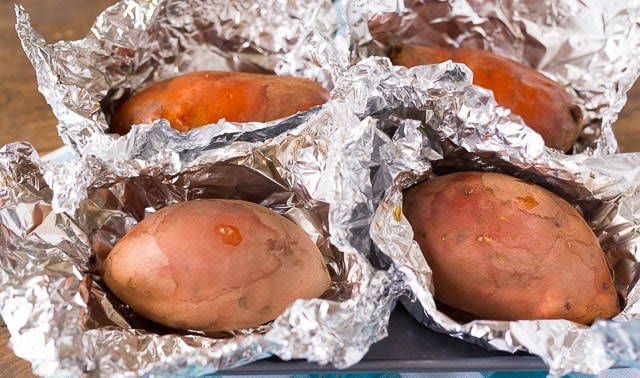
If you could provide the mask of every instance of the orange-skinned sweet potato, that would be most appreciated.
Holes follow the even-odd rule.
[[[307,79],[287,76],[234,72],[210,71],[198,71],[177,76],[148,86],[125,101],[115,112],[111,120],[111,131],[121,135],[128,133],[132,125],[147,124],[162,118],[168,120],[173,128],[183,131],[217,122],[222,119],[232,122],[266,122],[286,117],[324,103],[329,99],[329,92],[317,82]]]
[[[394,64],[409,67],[420,65],[440,63],[449,60],[467,65],[473,71],[473,84],[492,90],[497,103],[509,109],[521,117],[528,126],[539,133],[547,146],[565,152],[569,151],[579,136],[584,123],[582,110],[563,86],[536,70],[523,64],[487,51],[478,49],[457,49],[437,48],[409,44],[398,46],[392,49],[391,58]]]
[[[619,302],[610,267],[594,233],[575,208],[562,198],[541,187],[504,174],[476,172],[460,172],[429,179],[405,190],[403,210],[414,231],[414,236],[433,272],[434,298],[448,307],[465,312],[476,318],[497,320],[548,319],[565,319],[587,325],[599,318],[610,318],[620,312]]]
[[[100,270],[103,281],[117,297],[141,315],[164,326],[185,330],[197,330],[209,333],[247,328],[260,325],[276,318],[297,298],[307,299],[319,297],[330,287],[331,280],[321,252],[301,228],[281,215],[262,206],[245,201],[209,199],[188,201],[167,206],[142,220],[117,243],[101,264]]]

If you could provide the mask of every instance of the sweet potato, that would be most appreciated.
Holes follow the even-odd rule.
[[[435,48],[416,45],[401,45],[392,49],[391,58],[394,64],[409,67],[420,65],[440,63],[449,60],[467,65],[473,71],[473,84],[492,90],[497,103],[520,116],[528,126],[540,134],[547,146],[565,152],[569,151],[580,135],[584,122],[582,109],[563,86],[536,70],[519,62],[479,49],[457,49]]]
[[[587,325],[599,318],[610,318],[620,311],[618,297],[610,267],[594,233],[581,215],[564,199],[541,187],[504,174],[476,172],[459,172],[426,180],[406,190],[404,194],[403,210],[414,231],[414,236],[433,272],[434,298],[445,305],[465,312],[476,318],[496,320],[546,319],[565,319]]]
[[[108,288],[121,300],[142,316],[164,326],[185,330],[197,330],[209,333],[247,328],[260,325],[276,318],[295,300],[319,297],[329,288],[331,281],[322,253],[300,227],[280,214],[250,202],[235,200],[209,199],[190,201],[169,205],[148,216],[130,230],[114,247],[100,266],[102,279]]]
[[[173,128],[183,132],[198,127],[217,122],[223,118],[231,122],[266,122],[286,117],[324,103],[329,99],[329,92],[317,82],[308,79],[278,75],[214,71],[199,71],[181,75],[150,85],[132,96],[117,108],[111,119],[111,131],[121,135],[127,134],[133,124],[147,124],[162,118],[168,120]]]

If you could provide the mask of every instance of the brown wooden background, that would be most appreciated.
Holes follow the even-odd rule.
[[[13,141],[29,141],[40,154],[45,154],[61,146],[62,142],[57,134],[56,121],[48,105],[38,91],[34,70],[27,59],[19,43],[15,30],[14,1],[0,0],[0,70],[0,146]],[[21,3],[30,15],[32,24],[36,30],[40,32],[49,44],[59,40],[71,40],[84,38],[96,16],[107,7],[115,3],[115,0],[22,0]],[[628,93],[629,99],[614,127],[622,152],[640,152],[640,83]],[[32,376],[29,363],[16,357],[7,345],[10,336],[5,326],[0,323],[0,375],[9,377]]]

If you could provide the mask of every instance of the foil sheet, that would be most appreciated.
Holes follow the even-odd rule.
[[[492,349],[525,350],[541,356],[555,376],[571,371],[598,372],[617,363],[636,365],[637,280],[638,154],[618,154],[611,127],[639,70],[631,53],[638,44],[638,9],[620,2],[512,2],[508,10],[502,3],[422,2],[342,1],[337,17],[328,2],[268,2],[254,5],[209,1],[121,1],[100,15],[85,40],[47,44],[30,25],[27,12],[18,5],[16,29],[37,74],[40,89],[59,121],[60,136],[77,156],[61,165],[42,161],[28,143],[9,144],[0,150],[2,248],[0,274],[2,315],[12,336],[9,344],[17,355],[30,361],[37,375],[202,375],[222,371],[274,355],[286,359],[301,358],[342,368],[356,364],[370,345],[385,336],[388,315],[398,299],[426,326]],[[439,171],[462,169],[502,170],[553,189],[581,209],[595,230],[615,268],[626,307],[618,317],[586,328],[566,321],[484,322],[458,324],[434,309],[429,270],[400,211],[401,189]],[[260,202],[298,222],[320,246],[335,274],[333,289],[326,298],[296,302],[273,324],[212,339],[195,333],[179,335],[144,328],[103,291],[89,269],[96,250],[108,248],[143,216],[174,201],[216,196],[238,196]],[[516,116],[496,104],[490,92],[472,85],[470,70],[452,62],[409,69],[392,66],[382,55],[387,42],[378,36],[394,25],[407,37],[418,14],[414,9],[443,11],[442,20],[469,26],[474,33],[438,34],[446,43],[471,42],[526,60],[571,88],[589,116],[591,125],[570,156],[553,152]],[[331,100],[326,105],[290,118],[269,123],[234,124],[224,121],[180,135],[162,121],[137,127],[124,138],[108,134],[109,105],[141,85],[181,72],[198,69],[246,70],[311,77],[332,89]],[[384,14],[385,28],[372,30],[368,21]],[[528,37],[505,42],[487,31]],[[556,46],[549,35],[570,37]],[[539,41],[546,48],[529,48],[530,41]],[[236,29],[229,20],[249,21]],[[538,3],[546,4],[542,13],[533,11]],[[566,16],[577,10],[580,18]]]
[[[368,226],[373,210],[369,170],[360,169],[369,163],[377,125],[359,117],[346,105],[359,103],[353,90],[348,94],[314,110],[263,126],[256,131],[230,134],[223,128],[207,127],[207,133],[178,133],[163,121],[140,127],[127,137],[110,140],[110,145],[92,144],[97,153],[60,163],[43,162],[29,144],[16,142],[0,149],[3,206],[0,211],[4,241],[0,268],[2,316],[11,334],[10,345],[17,355],[32,362],[34,374],[46,376],[161,376],[178,375],[199,376],[233,368],[271,356],[287,359],[302,359],[343,369],[360,361],[372,343],[386,336],[388,317],[405,286],[398,271],[374,269],[363,252],[371,249]],[[332,288],[319,299],[296,301],[275,322],[256,328],[205,336],[195,331],[178,333],[143,320],[115,298],[110,296],[92,270],[92,263],[143,217],[166,204],[199,198],[238,198],[262,204],[292,219],[311,236],[323,253],[332,274]]]
[[[412,1],[368,0],[344,0],[342,7],[351,41],[351,60],[356,61],[371,55],[387,55],[392,44],[412,43],[429,46],[481,48],[523,63],[540,71],[565,86],[584,111],[585,127],[572,153],[602,154],[614,153],[619,149],[611,126],[626,101],[626,93],[638,77],[640,63],[634,53],[640,46],[640,30],[638,26],[640,7],[635,3],[622,0],[605,1],[559,0],[477,1],[470,0],[458,1],[424,0]]]
[[[531,134],[520,118],[497,106],[490,93],[471,84],[471,72],[465,67],[451,63],[407,69],[389,66],[388,60],[373,61],[362,60],[359,77],[351,79],[364,81],[366,77],[384,77],[384,85],[390,99],[396,103],[394,112],[388,104],[380,115],[372,114],[383,133],[379,134],[371,162],[377,169],[373,178],[376,212],[372,220],[370,234],[376,246],[373,253],[376,266],[401,271],[412,295],[402,297],[400,301],[417,320],[429,328],[490,349],[511,352],[524,351],[540,356],[548,366],[550,376],[560,376],[573,372],[596,374],[619,363],[633,362],[638,340],[634,330],[639,319],[637,290],[640,236],[638,232],[640,180],[638,166],[640,154],[569,155],[546,148],[538,134]],[[452,171],[480,170],[506,173],[545,187],[563,197],[579,210],[594,230],[615,273],[617,286],[624,301],[624,310],[611,320],[598,320],[591,328],[564,320],[498,321],[477,320],[461,324],[436,308],[431,271],[413,237],[411,226],[402,213],[402,190],[422,180]],[[409,98],[395,95],[412,92]]]
[[[97,18],[85,38],[74,41],[59,41],[49,44],[31,25],[27,11],[20,5],[16,6],[16,29],[24,50],[36,71],[39,89],[58,120],[58,131],[64,143],[77,155],[83,155],[84,147],[91,135],[108,135],[110,114],[124,98],[138,89],[157,81],[191,71],[210,70],[256,72],[304,77],[318,81],[328,88],[332,85],[333,73],[320,66],[330,56],[342,61],[334,64],[345,65],[345,58],[335,53],[329,54],[323,50],[334,48],[335,43],[328,44],[338,29],[337,14],[330,1],[313,1],[307,2],[272,0],[253,2],[209,0],[123,0],[104,10]]]

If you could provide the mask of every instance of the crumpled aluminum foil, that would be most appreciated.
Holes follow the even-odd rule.
[[[342,4],[351,46],[332,36],[337,27],[326,3],[272,3],[256,8],[224,2],[123,0],[101,14],[86,39],[47,45],[29,24],[27,12],[18,6],[17,31],[38,75],[39,87],[59,121],[60,135],[77,157],[60,165],[42,161],[28,144],[16,143],[0,149],[0,221],[4,242],[0,256],[0,303],[16,354],[32,362],[35,374],[80,375],[84,374],[125,375],[207,374],[243,365],[272,355],[333,364],[339,368],[357,363],[370,345],[384,336],[389,312],[398,298],[427,326],[493,349],[529,351],[542,357],[553,375],[571,371],[598,372],[617,362],[635,365],[637,294],[635,277],[638,212],[638,154],[619,154],[610,126],[625,101],[625,93],[638,76],[638,65],[629,56],[638,40],[638,10],[616,1],[603,4],[564,2],[569,9],[586,7],[592,11],[578,14],[600,20],[585,39],[567,17],[565,5],[553,4],[543,23],[519,21],[540,13],[528,12],[511,25],[528,25],[519,31],[545,41],[550,32],[571,36],[561,48],[534,54],[536,64],[564,83],[584,83],[574,88],[582,104],[596,104],[588,114],[595,126],[575,155],[558,154],[544,147],[541,138],[507,110],[496,105],[490,93],[471,84],[470,70],[451,62],[408,70],[391,66],[387,59],[374,58],[385,45],[373,42],[366,18],[382,9],[390,20],[400,21],[423,3],[348,2]],[[434,168],[503,170],[551,188],[583,210],[616,268],[627,307],[614,321],[598,322],[589,329],[564,321],[454,323],[435,310],[430,290],[429,270],[412,238],[399,206],[402,188],[432,173]],[[330,298],[297,302],[269,327],[240,331],[233,338],[213,339],[194,334],[180,336],[125,329],[133,320],[106,296],[89,272],[93,248],[111,244],[143,215],[166,203],[204,196],[215,196],[244,186],[224,173],[232,172],[260,187],[259,200],[299,222],[322,248],[337,273]],[[223,122],[180,135],[163,122],[137,127],[125,137],[108,136],[104,106],[127,90],[179,72],[207,68],[255,70],[312,77],[334,89],[327,105],[279,122],[242,124]],[[243,35],[244,26],[209,43],[196,20],[242,19],[260,7],[287,14],[273,23],[257,18],[246,23],[286,29],[314,25],[304,38],[289,40],[285,30],[275,48],[266,33]],[[478,9],[454,2],[450,14],[467,14],[477,36],[492,28],[495,18],[473,16],[492,7]],[[604,39],[606,48],[580,56],[577,47],[593,47]],[[208,12],[217,6],[230,10],[216,16]],[[515,17],[517,13],[498,14],[501,23]],[[491,46],[505,48],[498,38],[487,38]],[[570,65],[560,57],[574,57]],[[544,24],[543,33],[531,31]],[[626,71],[614,69],[625,62]]]
[[[311,78],[330,88],[333,80],[332,73],[319,65],[329,66],[324,61],[330,57],[341,60],[332,64],[346,66],[346,57],[334,53],[328,54],[323,50],[334,48],[334,43],[329,43],[339,27],[336,11],[329,0],[303,2],[297,1],[264,0],[255,2],[208,0],[123,0],[105,10],[99,15],[85,38],[75,41],[60,41],[50,44],[31,26],[28,13],[22,6],[16,5],[16,29],[24,50],[36,71],[39,89],[58,120],[58,131],[64,143],[77,155],[83,155],[84,146],[92,135],[106,135],[109,131],[108,121],[110,114],[123,97],[151,83],[183,73],[200,70],[263,72]]]
[[[98,137],[86,146],[92,154],[62,163],[44,162],[27,143],[12,143],[0,149],[0,181],[3,187],[0,212],[4,240],[0,263],[2,316],[11,334],[11,346],[17,355],[30,361],[36,374],[51,376],[76,376],[86,374],[101,376],[129,376],[202,375],[229,369],[274,355],[284,359],[302,359],[343,369],[361,360],[371,344],[386,336],[387,320],[402,290],[406,290],[398,271],[374,269],[363,252],[370,249],[368,222],[374,212],[369,171],[361,168],[369,164],[377,125],[361,118],[349,107],[362,107],[362,92],[344,89],[344,94],[324,106],[266,125],[256,131],[229,134],[224,127],[203,127],[198,132],[178,133],[163,121],[139,127],[125,137],[109,140]],[[237,198],[254,201],[282,213],[300,225],[322,250],[332,273],[333,288],[321,299],[294,302],[276,321],[263,327],[207,337],[196,332],[185,334],[170,333],[130,313],[122,303],[106,294],[91,268],[96,253],[107,250],[145,215],[166,204],[197,198]]]
[[[602,1],[594,0],[571,0],[461,1],[421,0],[417,1],[365,0],[342,0],[342,7],[351,41],[351,54],[353,62],[372,55],[387,55],[392,44],[412,43],[430,46],[482,48],[526,64],[537,69],[565,86],[582,108],[585,116],[585,129],[573,149],[574,153],[602,154],[615,153],[618,147],[611,125],[626,102],[626,94],[640,73],[640,63],[635,53],[640,46],[640,30],[638,23],[640,8],[637,3],[623,0]]]
[[[377,64],[366,65],[360,60],[359,74],[349,80],[364,82],[373,77],[384,87],[385,111],[371,115],[385,132],[378,135],[371,165],[378,167],[373,178],[376,212],[372,220],[370,234],[376,246],[372,259],[380,267],[401,270],[412,295],[401,298],[401,303],[425,326],[492,350],[525,351],[540,356],[547,365],[551,376],[559,376],[573,372],[596,374],[617,364],[639,366],[637,356],[638,335],[635,331],[640,317],[638,301],[640,203],[637,198],[640,191],[640,154],[565,154],[546,148],[540,136],[530,132],[521,119],[497,105],[490,92],[470,84],[472,75],[465,66],[448,63],[407,69],[389,66],[388,60],[380,60]],[[413,237],[411,227],[402,213],[402,190],[419,181],[437,175],[459,170],[481,170],[507,173],[548,188],[563,197],[580,210],[594,230],[616,274],[616,284],[625,301],[623,311],[611,320],[600,320],[590,327],[563,320],[512,321],[478,321],[460,324],[437,309],[434,300],[430,269]],[[398,113],[388,110],[394,102]]]

